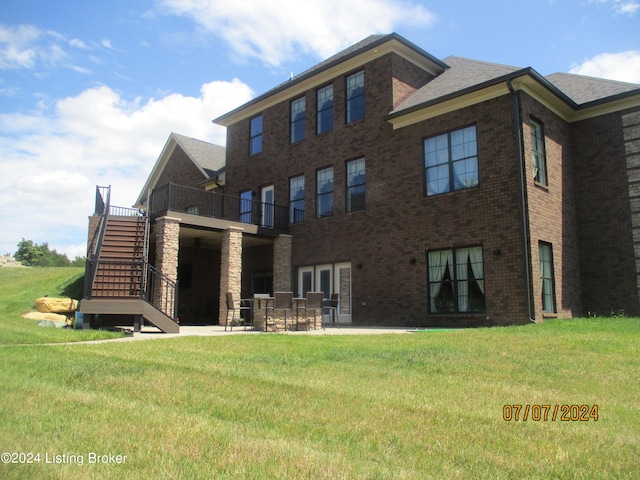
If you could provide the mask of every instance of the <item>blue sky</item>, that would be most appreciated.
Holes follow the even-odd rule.
[[[443,0],[159,0],[4,0],[0,5],[0,255],[14,251],[21,237],[48,244],[72,258],[86,253],[87,216],[92,212],[95,185],[112,185],[112,204],[131,206],[171,132],[225,145],[225,130],[210,121],[370,34],[396,32],[440,59],[453,55],[535,69],[544,75],[562,71],[640,83],[640,0],[533,0],[528,2]]]

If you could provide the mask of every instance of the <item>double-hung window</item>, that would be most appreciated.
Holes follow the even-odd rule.
[[[364,118],[365,111],[364,90],[365,86],[364,71],[360,71],[346,78],[346,122],[351,123]]]
[[[542,123],[532,118],[530,123],[531,133],[531,146],[532,154],[533,176],[534,180],[542,185],[548,185],[547,174],[546,156],[545,145],[545,140],[544,131]]]
[[[319,218],[330,216],[333,214],[333,167],[328,167],[317,171],[316,177],[317,181],[316,190],[317,216]]]
[[[291,145],[305,139],[305,115],[306,101],[304,96],[291,102],[291,115],[290,121],[291,125],[290,127],[291,137],[290,139]]]
[[[262,114],[255,117],[250,120],[250,155],[254,155],[262,152],[263,120]]]
[[[478,165],[476,131],[475,125],[436,136],[424,140],[426,188],[428,196],[474,187],[478,184]]]
[[[555,312],[555,293],[553,261],[552,245],[541,241],[539,244],[540,270],[542,305],[542,312],[551,313]]]
[[[347,162],[347,212],[351,212],[365,209],[366,203],[365,163],[365,158],[359,159]]]
[[[333,85],[329,85],[317,90],[317,119],[316,130],[317,134],[321,134],[333,130]]]
[[[482,246],[431,251],[428,254],[428,281],[431,313],[481,313],[485,311],[485,290]]]
[[[289,184],[290,189],[289,196],[290,200],[289,204],[290,216],[290,223],[299,223],[304,221],[304,205],[305,189],[304,174],[296,177],[290,178]]]
[[[252,190],[248,190],[241,192],[240,196],[239,217],[240,221],[244,223],[252,223],[253,196]]]

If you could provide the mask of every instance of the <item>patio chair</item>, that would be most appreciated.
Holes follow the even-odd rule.
[[[268,329],[269,324],[275,329],[277,327],[276,322],[276,312],[284,312],[284,329],[287,330],[287,312],[292,318],[293,314],[293,292],[274,292],[274,301],[266,307],[265,330],[266,332]],[[272,322],[269,322],[270,318]]]
[[[324,300],[322,304],[323,308],[324,309],[328,310],[329,322],[332,326],[335,322],[335,326],[339,326],[338,316],[339,294],[335,293],[331,295],[331,299]],[[323,329],[324,327],[324,319],[323,321]]]
[[[307,331],[309,324],[307,317],[307,311],[313,311],[313,319],[314,331],[316,328],[316,320],[317,312],[320,311],[320,315],[322,320],[323,300],[324,292],[308,292],[307,294],[306,301],[302,305],[297,307],[297,310],[296,314],[297,318],[296,323],[296,329],[298,329],[299,310],[304,310],[305,325]],[[324,322],[322,325],[324,329]]]
[[[225,332],[229,326],[232,332],[234,322],[239,322],[238,324],[242,323],[246,329],[247,322],[246,317],[243,320],[242,315],[242,311],[248,311],[250,316],[252,309],[250,305],[247,301],[242,299],[234,300],[233,295],[230,291],[226,293],[227,311],[227,316],[225,326]],[[231,322],[229,324],[229,315],[230,311],[232,315]]]

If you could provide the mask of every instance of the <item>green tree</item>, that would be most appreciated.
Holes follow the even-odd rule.
[[[33,240],[26,240],[24,238],[17,244],[18,248],[14,256],[15,259],[19,261],[24,265],[29,266],[38,266],[42,260],[44,254],[42,248],[34,244]]]
[[[80,266],[84,265],[84,257],[76,257],[72,263],[66,255],[50,249],[48,243],[36,244],[31,240],[22,239],[18,244],[18,248],[14,256],[15,259],[19,261],[24,265],[38,267],[55,267]]]

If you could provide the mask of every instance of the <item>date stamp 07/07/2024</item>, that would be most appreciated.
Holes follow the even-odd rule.
[[[599,415],[597,404],[591,405],[565,404],[561,405],[539,404],[512,404],[503,406],[503,421],[533,421],[537,422],[556,421],[568,422],[587,421],[598,421]]]

